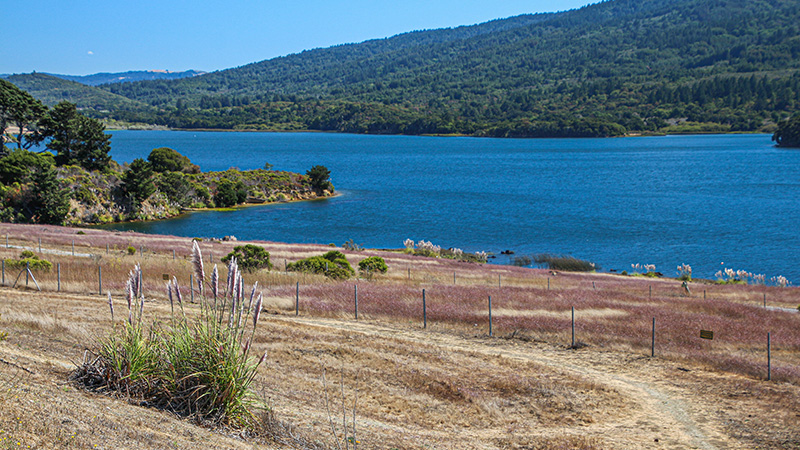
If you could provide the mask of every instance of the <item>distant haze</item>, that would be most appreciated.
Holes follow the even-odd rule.
[[[104,84],[124,82],[131,82],[147,80],[166,79],[178,79],[201,75],[207,73],[201,71],[191,70],[180,72],[175,72],[160,70],[150,70],[146,71],[133,71],[117,73],[100,73],[89,75],[81,76],[57,74],[47,74],[60,78],[92,86],[96,86]]]
[[[226,5],[216,2],[157,1],[122,2],[33,0],[26,3],[25,20],[6,20],[0,30],[0,73],[24,73],[39,72],[78,75],[157,68],[179,72],[191,69],[211,71],[225,69],[310,49],[382,38],[414,30],[455,27],[523,14],[572,9],[591,3],[585,0],[546,1],[542,0],[500,0],[493,2],[463,0],[374,2],[365,0],[349,0],[342,2],[307,0],[288,2],[245,0]]]

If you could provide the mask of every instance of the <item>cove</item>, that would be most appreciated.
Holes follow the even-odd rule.
[[[678,263],[692,264],[695,277],[709,277],[722,268],[743,269],[800,282],[800,265],[797,248],[800,238],[800,152],[775,148],[768,135],[709,135],[595,139],[506,139],[349,135],[345,134],[160,131],[112,131],[112,157],[122,163],[146,157],[153,148],[170,147],[187,156],[204,171],[261,168],[268,162],[276,169],[303,173],[318,163],[330,169],[339,197],[317,201],[259,206],[232,211],[196,212],[165,221],[109,225],[105,228],[194,237],[220,237],[231,234],[238,238],[297,243],[341,244],[350,239],[371,248],[400,248],[404,239],[428,240],[444,247],[457,247],[467,251],[568,254],[600,264],[604,270],[629,270],[633,263],[654,264],[667,276],[675,276]],[[492,262],[507,263],[510,257],[499,256]]]

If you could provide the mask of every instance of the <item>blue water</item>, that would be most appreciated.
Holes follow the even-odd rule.
[[[151,233],[215,237],[234,234],[237,238],[304,243],[343,243],[350,238],[367,247],[400,248],[406,237],[470,251],[568,254],[598,263],[605,269],[629,270],[632,263],[653,264],[666,275],[675,276],[678,263],[692,264],[695,277],[710,277],[721,268],[742,269],[771,276],[782,275],[800,283],[800,199],[800,152],[775,148],[768,135],[719,135],[651,137],[614,139],[500,139],[379,136],[309,133],[257,133],[142,131],[113,131],[112,157],[121,163],[147,156],[153,148],[167,146],[187,156],[205,171],[262,168],[267,161],[277,170],[304,172],[317,163],[330,168],[339,197],[327,200],[256,207],[230,212],[200,212],[165,221],[114,225],[115,229],[130,229]],[[506,256],[494,261],[507,262]]]

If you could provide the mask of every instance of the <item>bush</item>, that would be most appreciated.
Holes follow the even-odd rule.
[[[343,253],[334,250],[326,253],[321,256],[316,256],[300,260],[287,266],[287,270],[291,271],[314,274],[322,274],[333,279],[347,279],[355,275],[355,271],[349,263]]]
[[[382,257],[373,256],[364,259],[360,261],[358,265],[359,269],[362,273],[372,274],[376,272],[385,274],[388,270],[388,267]]]
[[[203,298],[199,315],[184,315],[181,295],[175,278],[167,286],[172,312],[169,324],[154,322],[147,327],[143,322],[144,299],[135,298],[141,270],[137,264],[126,283],[128,318],[121,323],[114,323],[114,329],[109,336],[101,340],[95,356],[86,359],[72,374],[71,379],[93,391],[115,392],[140,400],[147,405],[190,417],[197,423],[255,431],[259,424],[254,410],[268,410],[267,406],[250,388],[257,369],[265,361],[266,353],[258,360],[249,356],[250,345],[255,333],[262,305],[261,295],[255,302],[242,297],[237,291],[230,300],[225,296],[213,301]],[[241,273],[232,262],[228,272],[236,274],[236,284],[242,284]],[[193,251],[193,260],[202,261],[198,246]],[[114,321],[114,307],[109,293],[110,318]],[[177,299],[177,312],[173,301]],[[242,321],[243,316],[252,319]]]
[[[127,250],[128,255],[132,255],[131,256],[135,255],[136,251],[137,251],[135,247],[131,246],[128,246],[126,250]]]
[[[229,263],[234,256],[239,268],[251,273],[260,269],[271,269],[272,265],[270,261],[270,254],[264,248],[251,244],[247,244],[243,246],[236,246],[233,251],[220,260],[224,263]]]
[[[46,260],[41,259],[31,251],[25,250],[21,252],[19,259],[6,259],[5,262],[6,267],[13,269],[24,269],[28,267],[33,271],[50,271],[52,268],[52,263]]]
[[[538,264],[544,265],[551,270],[556,270],[578,272],[590,272],[600,270],[600,266],[593,263],[570,256],[546,254],[539,254],[534,256],[534,261]]]

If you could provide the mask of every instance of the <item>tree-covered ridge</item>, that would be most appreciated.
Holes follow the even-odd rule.
[[[389,134],[464,134],[485,136],[611,136],[629,133],[668,131],[749,131],[774,129],[775,124],[797,110],[800,103],[800,0],[612,0],[557,14],[526,15],[464,27],[408,33],[385,39],[313,50],[188,79],[105,85],[106,91],[149,105],[150,109],[111,109],[110,117],[125,121],[144,122],[181,128],[300,130],[306,129]]]

